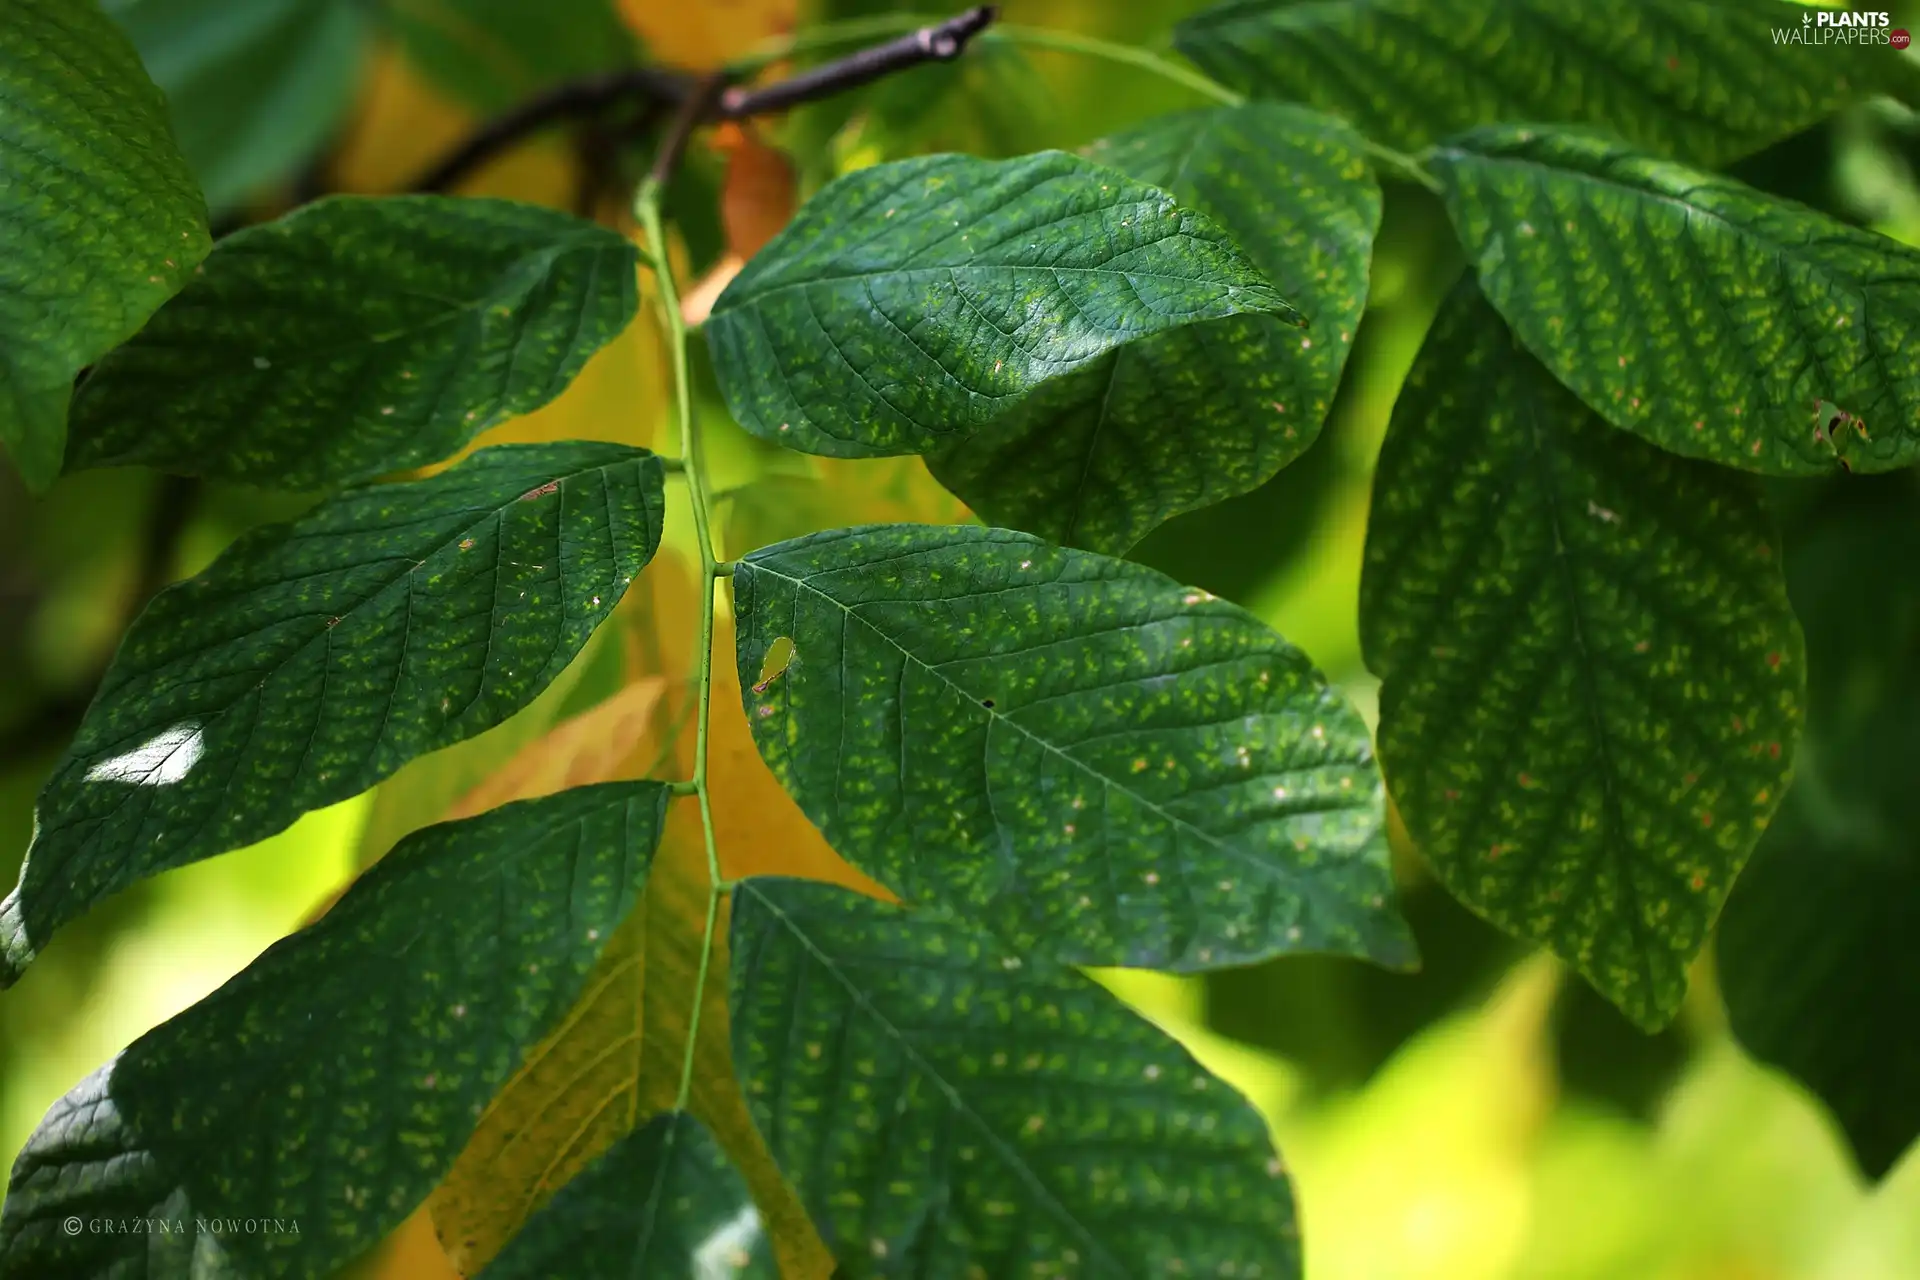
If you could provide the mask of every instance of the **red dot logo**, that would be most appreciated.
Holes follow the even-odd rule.
[[[1896,49],[1906,49],[1910,43],[1910,33],[1905,29],[1895,29],[1888,34],[1891,46]]]

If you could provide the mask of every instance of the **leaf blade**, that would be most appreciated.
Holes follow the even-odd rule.
[[[705,329],[728,407],[748,431],[802,451],[840,457],[873,457],[915,452],[976,428],[1042,382],[1146,333],[1240,313],[1296,314],[1210,220],[1180,209],[1162,192],[1063,153],[1047,152],[1004,162],[948,154],[875,166],[832,182],[737,276],[715,304]]]
[[[674,1112],[656,1117],[619,1143],[536,1214],[503,1254],[480,1274],[487,1280],[588,1280],[617,1275],[737,1275],[746,1280],[778,1280],[763,1231],[744,1182],[704,1126],[687,1112]]]
[[[1642,146],[1710,166],[1722,165],[1818,123],[1849,102],[1912,80],[1892,49],[1859,51],[1870,66],[1833,75],[1807,75],[1806,48],[1777,41],[1772,28],[1798,28],[1807,10],[1801,5],[1743,0],[1593,0],[1573,7],[1546,0],[1464,0],[1440,12],[1418,0],[1345,0],[1311,5],[1290,0],[1231,0],[1179,24],[1175,45],[1215,78],[1249,95],[1299,101],[1351,120],[1366,135],[1404,150],[1419,150],[1456,132],[1500,121],[1583,123],[1606,129]],[[1530,64],[1519,51],[1542,51]]]
[[[751,553],[734,570],[742,701],[766,763],[836,850],[905,899],[992,921],[1018,950],[1076,963],[1200,969],[1294,951],[1331,951],[1403,966],[1413,959],[1412,941],[1392,907],[1377,778],[1364,725],[1300,653],[1239,609],[1148,570],[999,529],[880,526],[817,535]],[[763,681],[761,661],[779,637],[793,641],[789,665]]]
[[[1596,134],[1497,127],[1456,140],[1437,152],[1431,166],[1447,188],[1448,209],[1491,299],[1536,357],[1605,419],[1670,451],[1764,474],[1797,475],[1894,469],[1920,459],[1920,362],[1911,355],[1920,325],[1920,252],[1723,178],[1643,156]]]
[[[1057,1267],[1066,1274],[1147,1277],[1245,1267],[1247,1274],[1297,1278],[1300,1264],[1291,1193],[1258,1114],[1176,1045],[1077,972],[1010,953],[980,930],[799,880],[748,880],[735,893],[731,998],[735,1060],[758,1123],[844,1267],[856,1275],[915,1275],[929,1258],[999,1276]],[[842,1123],[817,1123],[830,1110]]]
[[[373,28],[370,14],[359,6],[334,4],[327,0],[259,0],[237,8],[226,0],[106,0],[102,7],[128,34],[165,94],[181,147],[214,210],[228,210],[266,187],[290,177],[316,153],[345,117]]]
[[[981,431],[930,456],[933,473],[991,524],[1018,528],[1062,544],[1120,555],[1166,519],[1255,489],[1313,444],[1328,411],[1365,304],[1372,245],[1380,220],[1380,197],[1358,136],[1339,121],[1285,105],[1253,104],[1170,115],[1089,147],[1090,158],[1157,187],[1224,227],[1281,294],[1304,302],[1312,318],[1304,331],[1274,316],[1239,316],[1176,329],[1124,345],[1071,374],[1051,380]]]
[[[1778,542],[1757,491],[1746,478],[1664,454],[1601,424],[1520,350],[1469,280],[1445,305],[1397,405],[1378,474],[1362,584],[1361,635],[1369,667],[1382,678],[1380,748],[1395,802],[1415,842],[1453,895],[1512,934],[1550,946],[1638,1024],[1657,1029],[1685,994],[1685,963],[1700,949],[1738,871],[1780,799],[1791,768],[1806,668],[1801,638],[1780,579]]]
[[[212,1248],[238,1272],[278,1276],[326,1274],[380,1240],[436,1185],[493,1091],[512,1072],[522,1054],[569,1005],[646,875],[669,797],[662,784],[621,784],[577,790],[415,833],[353,887],[318,923],[277,944],[212,996],[146,1035],[54,1108],[17,1164],[0,1221],[0,1274],[25,1277],[202,1276],[185,1252]],[[122,1197],[132,1216],[274,1220],[270,1231],[190,1234],[161,1262],[149,1256],[147,1234],[75,1234],[61,1227],[62,1218],[105,1197]],[[498,913],[472,910],[476,898],[499,903]],[[390,1073],[367,1068],[376,1059],[393,1065]]]
[[[90,5],[44,0],[15,0],[0,19],[0,221],[13,263],[0,276],[0,436],[31,488],[44,490],[57,475],[66,438],[69,395],[75,374],[132,334],[175,292],[210,248],[205,205],[167,126],[165,103],[126,39]]]
[[[300,813],[356,794],[418,755],[495,725],[526,704],[570,661],[659,545],[663,480],[657,457],[622,445],[497,447],[429,480],[350,491],[293,523],[250,533],[201,576],[164,591],[132,627],[72,745],[41,792],[35,836],[18,885],[0,910],[6,979],[15,980],[54,927],[135,878],[251,843],[288,825]]]
[[[1915,795],[1907,773],[1920,720],[1920,690],[1910,658],[1917,637],[1910,607],[1920,539],[1909,474],[1867,483],[1852,481],[1827,485],[1808,513],[1788,526],[1787,577],[1796,609],[1809,633],[1809,718],[1793,786],[1729,899],[1717,934],[1718,979],[1734,1035],[1750,1054],[1787,1072],[1822,1099],[1844,1131],[1860,1168],[1871,1179],[1883,1179],[1920,1134],[1920,1103],[1910,1085],[1920,1067],[1920,967],[1913,963],[1914,938],[1920,937],[1920,846],[1915,845]]]
[[[623,236],[564,214],[505,201],[419,196],[367,198],[334,196],[224,239],[172,305],[163,308],[139,336],[101,361],[76,396],[69,468],[144,464],[176,472],[296,489],[325,489],[440,460],[508,417],[532,412],[561,395],[593,355],[618,336],[637,312],[636,250]]]

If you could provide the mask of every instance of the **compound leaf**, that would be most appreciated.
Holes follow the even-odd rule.
[[[836,850],[910,903],[943,906],[995,929],[1018,950],[1075,963],[1198,970],[1302,951],[1358,955],[1396,966],[1413,961],[1412,939],[1392,907],[1378,777],[1365,724],[1300,653],[1242,609],[1138,566],[1001,530],[966,527],[876,526],[826,533],[755,551],[734,574],[742,699],[766,763]],[[786,656],[778,671],[762,669],[774,650]]]
[[[1444,306],[1395,409],[1376,479],[1361,595],[1361,632],[1368,665],[1383,679],[1379,744],[1394,799],[1413,839],[1455,897],[1516,936],[1549,945],[1641,1026],[1658,1028],[1680,1005],[1687,968],[1785,788],[1798,731],[1805,667],[1801,636],[1785,597],[1776,538],[1754,481],[1664,453],[1605,426],[1524,353],[1469,280]]]
[[[567,665],[655,552],[662,528],[662,472],[657,457],[622,445],[577,444],[493,448],[430,480],[349,491],[294,522],[249,533],[200,576],[163,591],[132,626],[75,740],[39,796],[36,831],[19,884],[0,909],[5,978],[16,978],[54,927],[136,878],[256,842],[309,811],[362,792],[415,756],[474,735],[520,710]]]
[[[1792,788],[1727,903],[1717,938],[1718,975],[1734,1034],[1751,1053],[1791,1074],[1824,1100],[1845,1130],[1862,1169],[1872,1178],[1884,1177],[1920,1132],[1920,942],[1920,798],[1910,767],[1920,755],[1920,616],[1914,608],[1920,552],[1915,486],[1910,472],[1868,484],[1856,481],[1829,486],[1809,518],[1789,528],[1787,578],[1795,607],[1808,632],[1808,721]]]
[[[636,251],[620,234],[567,215],[509,201],[416,197],[333,197],[223,240],[194,280],[131,342],[100,362],[76,396],[69,467],[133,464],[295,489],[327,488],[445,458],[485,429],[551,402],[637,311]]]
[[[130,35],[144,63],[164,92],[183,152],[215,210],[229,209],[264,187],[292,176],[338,128],[349,107],[373,30],[371,5],[319,0],[104,0],[103,7]]]
[[[611,939],[580,1000],[489,1105],[468,1146],[430,1200],[433,1222],[453,1261],[468,1276],[480,1271],[516,1238],[533,1213],[636,1126],[677,1106],[698,991],[701,1011],[686,1111],[704,1126],[739,1170],[758,1207],[757,1223],[785,1276],[824,1276],[832,1265],[799,1202],[765,1150],[735,1078],[726,1033],[726,900],[719,903],[718,928],[710,953],[704,949],[709,888],[699,807],[685,804],[674,809],[639,905]],[[833,854],[763,766],[738,706],[731,667],[715,667],[708,778],[722,873],[728,880],[777,868],[780,874],[816,876],[859,887],[858,875]],[[675,689],[647,737],[626,743],[615,769],[685,777],[693,768],[692,700],[684,695],[687,669],[671,659],[664,669]],[[596,709],[557,729],[527,751],[526,758],[566,755],[575,724],[604,739]],[[680,636],[699,612],[695,588],[687,582],[683,599],[659,599],[659,622]],[[503,786],[546,785],[511,764],[499,780]],[[657,566],[646,582],[658,598],[663,581]],[[573,768],[593,768],[586,756],[574,755]],[[742,1227],[734,1242],[752,1245]],[[715,638],[724,653],[731,633]],[[702,954],[709,960],[702,988]]]
[[[748,880],[734,894],[731,1002],[735,1061],[759,1127],[850,1277],[922,1276],[937,1259],[940,1275],[1150,1277],[1185,1275],[1298,1278],[1299,1244],[1290,1189],[1258,1113],[1171,1040],[1072,969],[1008,952],[991,936],[962,922],[913,913],[826,885],[790,880]]]
[[[1450,214],[1492,300],[1529,350],[1606,420],[1676,453],[1773,475],[1890,470],[1920,458],[1920,252],[1733,181],[1641,155],[1595,134],[1498,127],[1441,147],[1431,165],[1445,185]]]
[[[72,0],[9,0],[0,16],[0,238],[7,246],[0,272],[0,438],[31,487],[46,488],[60,471],[73,379],[80,370],[135,333],[209,251],[206,207],[168,128],[165,102],[143,70],[132,46],[91,4]]]
[[[674,1112],[657,1117],[618,1143],[535,1215],[499,1258],[481,1273],[483,1280],[599,1280],[603,1277],[689,1276],[776,1280],[776,1270],[747,1187],[705,1127],[687,1112]]]
[[[205,1280],[209,1276],[325,1277],[405,1219],[444,1175],[487,1103],[530,1047],[574,1001],[607,938],[632,906],[658,839],[669,792],[661,783],[582,788],[415,833],[360,880],[317,924],[277,944],[213,995],[150,1032],[53,1108],[15,1164],[0,1221],[0,1276],[37,1280]],[[75,1215],[185,1219],[181,1234],[71,1232],[61,1223]],[[269,1225],[263,1230],[209,1231],[200,1223],[233,1218]]]
[[[705,330],[732,414],[753,433],[805,452],[853,458],[920,452],[978,429],[1045,383],[1149,334],[1237,314],[1296,315],[1216,223],[1179,205],[1165,192],[1071,155],[1047,152],[1002,162],[943,154],[873,166],[830,183],[747,265],[715,304]]]
[[[1774,0],[1587,0],[1571,5],[1554,0],[1461,0],[1439,7],[1426,0],[1230,0],[1179,25],[1176,45],[1214,77],[1250,95],[1303,102],[1350,120],[1364,135],[1412,151],[1474,126],[1514,120],[1595,125],[1645,148],[1713,167],[1732,161],[1815,125],[1853,100],[1913,82],[1913,72],[1890,47],[1840,50],[1829,63],[1807,47],[1777,40],[1775,29],[1799,30],[1807,8]]]
[[[1067,376],[1053,379],[989,426],[929,459],[936,476],[992,524],[1020,528],[1057,542],[1119,555],[1170,517],[1253,490],[1307,449],[1319,434],[1366,300],[1371,248],[1380,217],[1380,197],[1358,137],[1338,121],[1287,105],[1259,104],[1170,115],[1089,148],[1090,158],[1169,191],[1178,201],[1221,224],[1283,295],[1301,300],[1313,319],[1304,331],[1273,315],[1245,315],[1179,328],[1118,347]]]

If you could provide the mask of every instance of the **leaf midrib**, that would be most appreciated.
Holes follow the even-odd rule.
[[[1353,913],[1348,904],[1327,893],[1317,878],[1296,873],[1284,876],[1277,873],[1281,865],[1255,851],[1213,835],[1174,815],[1159,803],[1104,775],[995,708],[982,708],[991,720],[1000,722],[1101,785],[1117,790],[1177,829],[1192,833],[1213,849],[1241,860],[1255,871],[1272,877],[1285,887],[1311,896],[1337,920],[1353,920]],[[931,664],[926,663],[874,623],[810,583],[772,569],[763,561],[747,560],[741,567],[770,574],[827,602],[894,648],[904,659],[935,677],[940,683],[977,707],[979,700]],[[1357,811],[1365,806],[1324,805],[1315,812]],[[1359,930],[1363,935],[1369,931],[1362,920]],[[1330,866],[1346,866],[1346,862],[1334,861]]]
[[[1041,1181],[1040,1177],[981,1115],[971,1108],[957,1089],[921,1054],[902,1029],[895,1025],[813,940],[791,915],[759,890],[750,879],[740,883],[737,892],[748,894],[782,924],[816,963],[839,983],[856,1004],[896,1043],[912,1064],[941,1090],[951,1107],[968,1121],[1000,1155],[1004,1164],[1025,1182],[1037,1201],[1077,1234],[1088,1252],[1123,1275],[1127,1272],[1118,1260],[1104,1249],[1092,1231]]]

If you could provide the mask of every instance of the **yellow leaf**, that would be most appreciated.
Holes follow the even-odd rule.
[[[335,191],[380,193],[402,191],[465,140],[479,122],[473,114],[436,90],[398,52],[386,47],[377,54],[360,106],[331,166],[330,178]],[[519,199],[565,209],[571,207],[578,184],[578,164],[565,148],[542,138],[517,147],[485,163],[455,189],[457,194]]]
[[[619,11],[625,23],[641,37],[656,60],[694,69],[709,69],[746,54],[767,39],[791,31],[796,18],[797,0],[699,0],[671,5],[657,0],[619,0]]]
[[[874,523],[957,524],[973,519],[967,507],[935,481],[920,458],[909,456],[866,461],[796,456],[783,461],[802,470],[764,476],[732,495],[727,512],[726,539],[729,554],[739,555],[768,544],[827,529]]]
[[[461,1280],[461,1276],[442,1248],[427,1208],[422,1206],[365,1256],[338,1273],[338,1280]]]
[[[695,801],[677,801],[638,908],[612,939],[581,1000],[499,1094],[430,1206],[449,1255],[469,1274],[484,1266],[556,1190],[644,1119],[674,1106],[684,1064],[706,918],[708,883],[705,844]],[[653,714],[652,732],[637,741],[620,732],[611,743],[596,737],[595,725],[631,726],[630,711],[596,708],[558,728],[468,799],[476,806],[519,798],[525,788],[633,776],[688,777],[692,764],[690,646],[674,637],[690,635],[698,604],[697,587],[676,558],[665,558],[647,594],[658,634],[636,634],[633,661]],[[709,768],[717,847],[725,878],[772,873],[822,879],[886,897],[885,891],[838,858],[761,762],[741,705],[729,618],[717,618]],[[688,1104],[737,1164],[755,1198],[785,1277],[827,1277],[834,1267],[798,1201],[767,1153],[733,1073],[728,1032],[726,918],[723,902],[711,952]],[[567,759],[564,765],[535,763],[548,750]],[[630,745],[616,764],[615,747]]]
[[[474,816],[508,802],[548,795],[575,786],[592,784],[617,777],[621,766],[642,743],[659,708],[667,681],[657,676],[630,684],[607,700],[555,727],[450,807],[446,818],[453,820]]]

